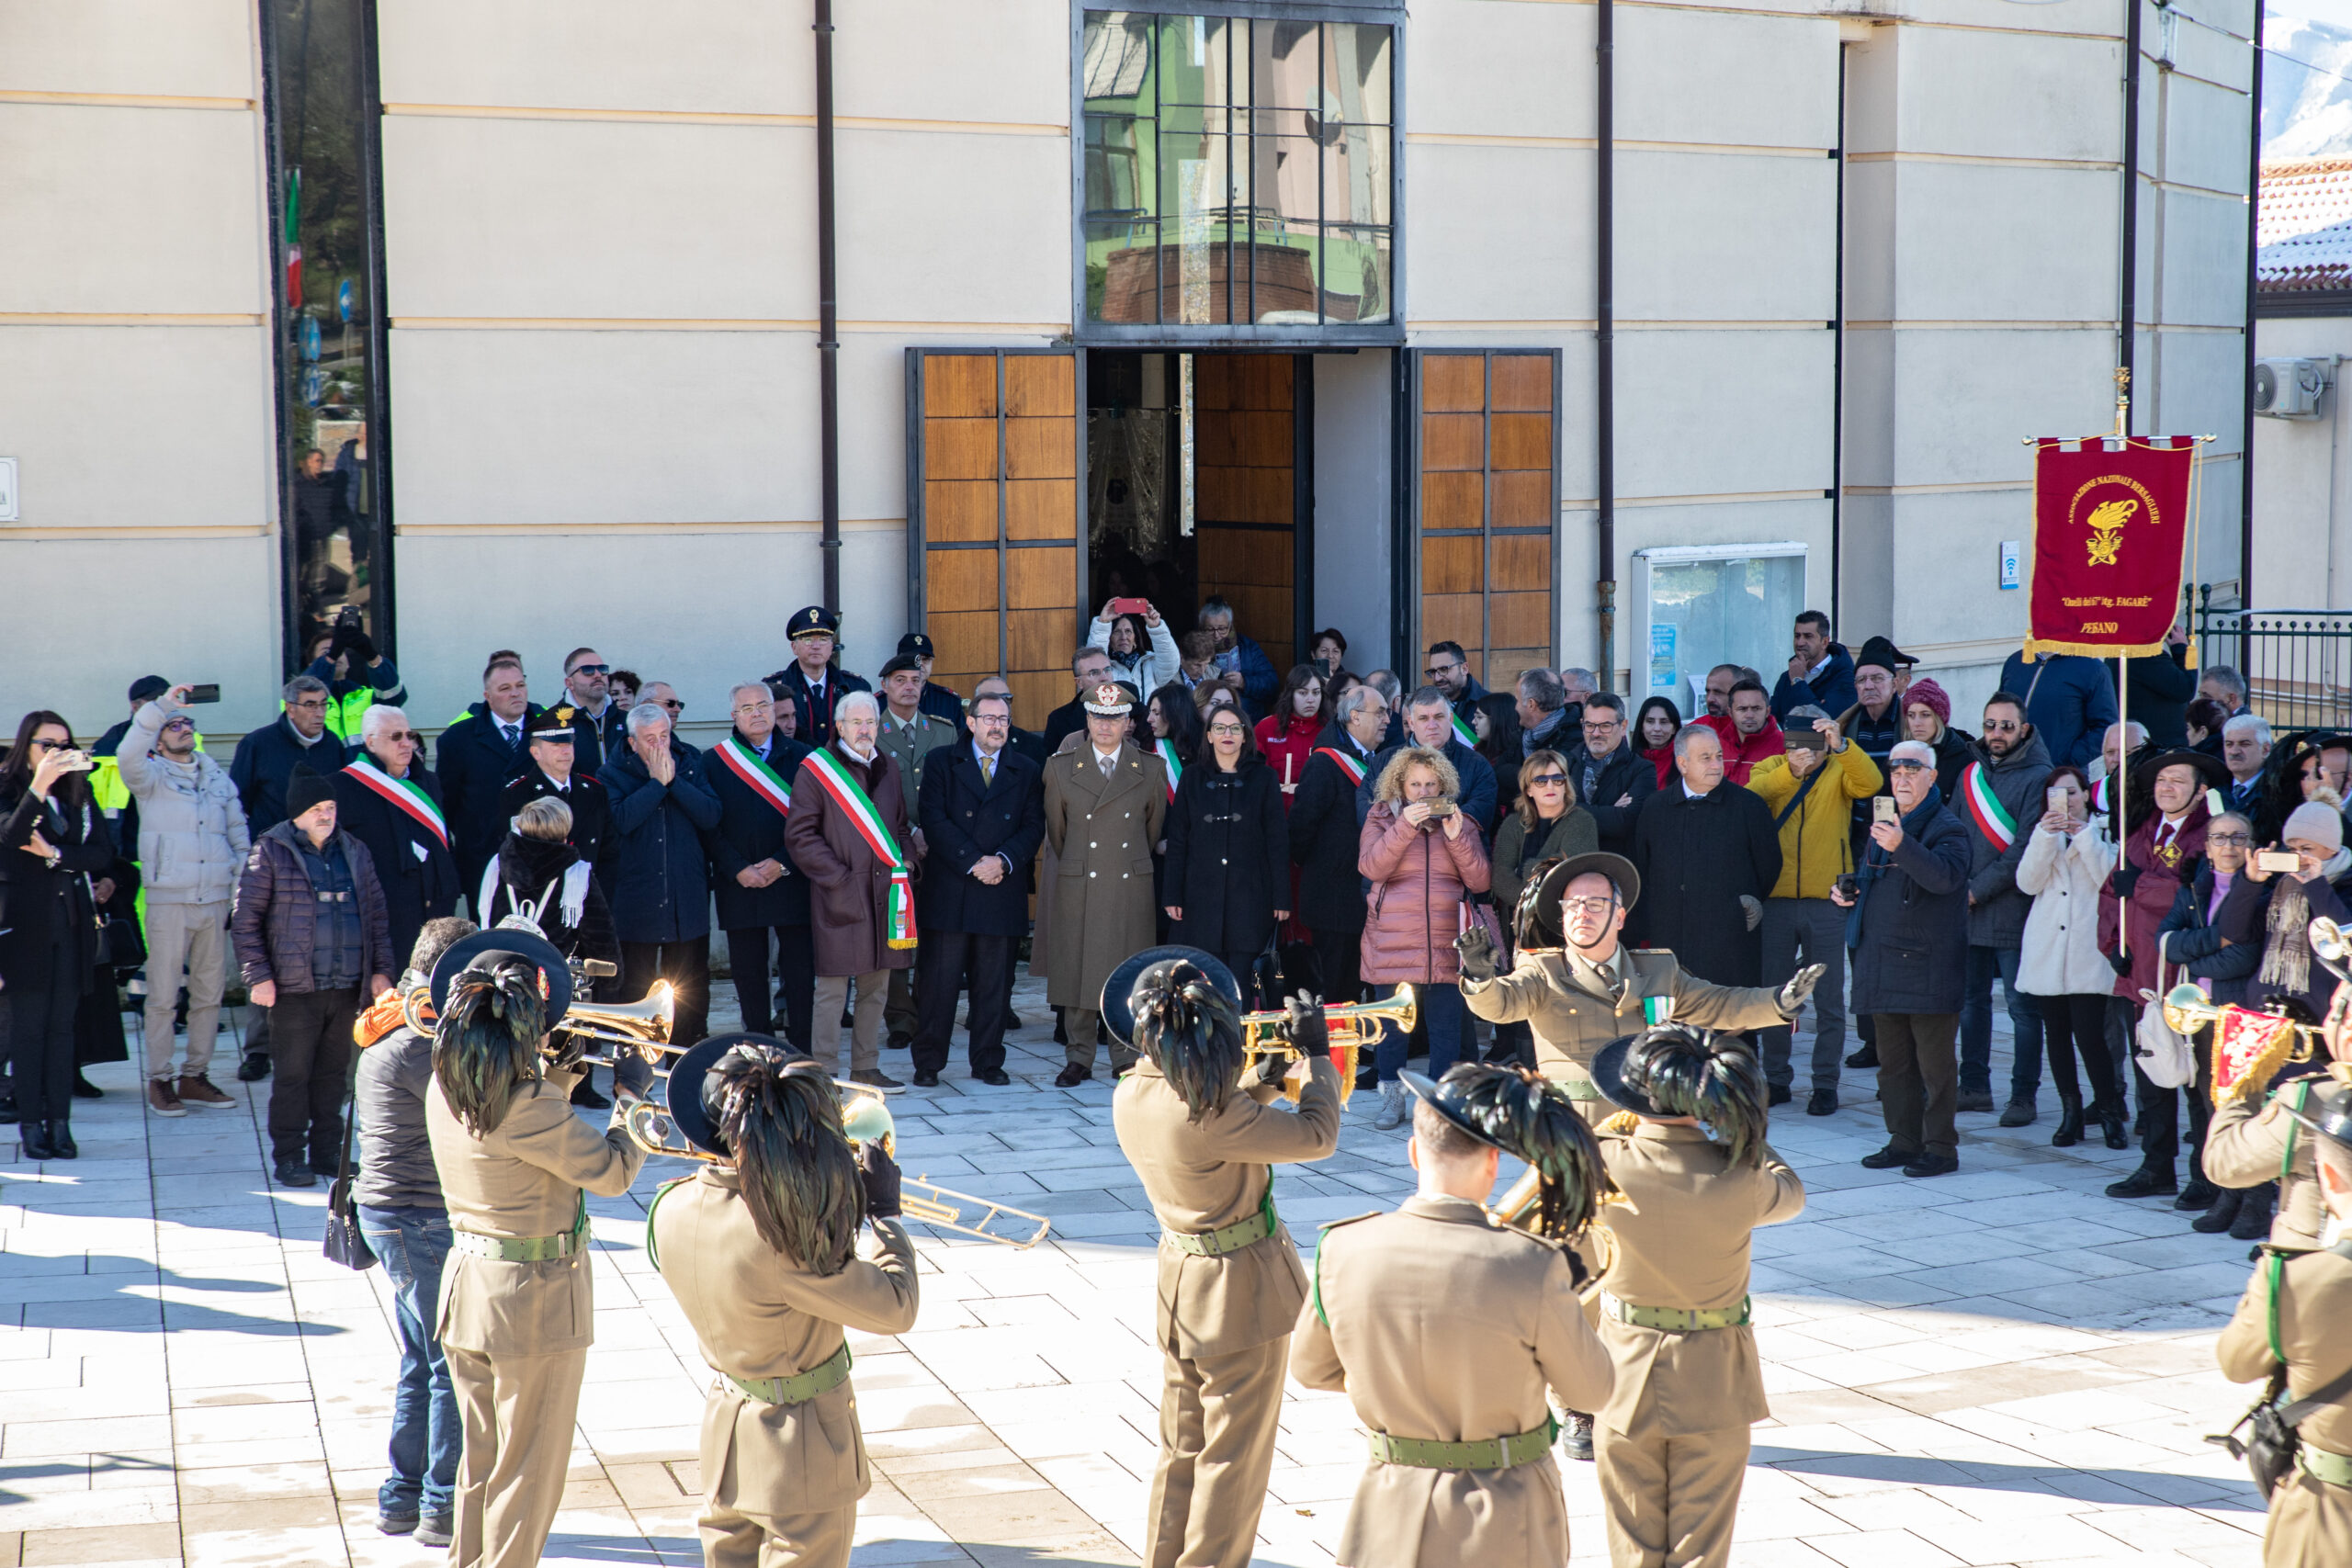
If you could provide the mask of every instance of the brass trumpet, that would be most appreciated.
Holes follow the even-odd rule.
[[[1048,1234],[1051,1222],[1045,1216],[949,1190],[920,1178],[901,1177],[901,1216],[908,1221],[1024,1250],[1033,1247]],[[665,1110],[652,1101],[639,1099],[628,1106],[623,1122],[631,1138],[649,1154],[718,1163],[719,1157],[689,1145],[675,1130]],[[862,1091],[843,1101],[843,1132],[854,1143],[879,1142],[885,1153],[895,1156],[895,1123],[881,1098],[854,1084],[842,1084],[843,1089]],[[1004,1234],[991,1228],[1001,1217],[1035,1224],[1034,1232]],[[966,1215],[971,1209],[978,1212],[967,1221]]]
[[[2308,939],[2313,956],[2341,982],[2352,986],[2352,940],[2334,919],[2324,917],[2312,919],[2308,927]]]
[[[2252,1010],[2214,1003],[2194,984],[2185,982],[2173,987],[2162,999],[2162,1015],[2166,1025],[2184,1036],[2214,1023],[2224,1012],[2234,1011],[2267,1017]],[[2289,1024],[2298,1040],[2291,1060],[2309,1061],[2316,1050],[2324,1049],[2324,1029],[2319,1025],[2290,1021]]]
[[[570,1059],[576,1065],[620,1066],[624,1052],[654,1066],[658,1075],[664,1055],[678,1054],[686,1047],[672,1043],[676,996],[668,981],[656,981],[644,998],[632,1004],[575,1001],[550,1036],[550,1055],[557,1055],[554,1043],[567,1035],[609,1048],[602,1055],[591,1048]]]
[[[1351,1097],[1360,1053],[1377,1039],[1383,1025],[1393,1022],[1399,1030],[1409,1033],[1418,1021],[1418,998],[1411,985],[1400,985],[1392,998],[1373,1003],[1326,1004],[1324,1014],[1334,1065],[1340,1073],[1342,1105]],[[1283,1097],[1295,1102],[1306,1081],[1303,1055],[1288,1039],[1289,1012],[1279,1010],[1247,1013],[1242,1018],[1245,1049],[1253,1068],[1264,1058],[1282,1057],[1293,1063],[1292,1074],[1285,1079]]]

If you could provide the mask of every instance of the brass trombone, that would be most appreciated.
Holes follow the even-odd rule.
[[[1021,1249],[1032,1247],[1047,1235],[1051,1222],[1045,1216],[940,1187],[923,1179],[901,1177],[901,1216],[908,1221]],[[628,1106],[623,1122],[630,1136],[646,1153],[717,1163],[720,1157],[689,1145],[676,1131],[666,1111],[652,1101],[639,1099]],[[885,1153],[895,1156],[895,1123],[883,1100],[857,1084],[841,1084],[842,1089],[860,1091],[843,1100],[843,1130],[853,1143],[879,1142]],[[991,1228],[1000,1218],[1035,1223],[1034,1231],[1005,1234]],[[978,1211],[967,1221],[967,1213]]]
[[[1360,1053],[1377,1040],[1382,1026],[1390,1022],[1408,1033],[1417,1025],[1418,998],[1411,985],[1400,985],[1392,998],[1370,1003],[1327,1004],[1324,1012],[1333,1062],[1340,1074],[1341,1103],[1345,1104],[1352,1093]],[[1288,1039],[1289,1014],[1285,1010],[1249,1012],[1242,1017],[1245,1048],[1253,1068],[1264,1058],[1283,1057],[1293,1064],[1292,1075],[1285,1077],[1283,1097],[1295,1102],[1306,1081],[1303,1055]]]

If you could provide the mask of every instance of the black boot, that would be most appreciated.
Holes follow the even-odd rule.
[[[2275,1182],[2265,1182],[2260,1186],[2247,1190],[2229,1234],[2233,1238],[2243,1241],[2256,1241],[2267,1236],[2269,1232],[2277,1187]]]
[[[2110,1150],[2120,1150],[2129,1146],[2122,1107],[2114,1101],[2100,1101],[2096,1110],[2095,1119],[2100,1123],[2104,1145]]]
[[[20,1132],[21,1156],[26,1160],[38,1163],[47,1161],[55,1157],[49,1134],[49,1124],[44,1119],[33,1118],[22,1122]]]
[[[51,1150],[50,1158],[59,1160],[71,1160],[78,1157],[78,1147],[72,1136],[69,1119],[62,1117],[49,1121],[46,1127]]]
[[[2192,1159],[2190,1179],[2172,1205],[2176,1210],[2187,1213],[2201,1213],[2210,1208],[2222,1190],[2204,1178],[2196,1162]]]
[[[2214,1235],[2228,1232],[2235,1221],[2246,1194],[2242,1190],[2222,1189],[2207,1211],[2191,1221],[2191,1229],[2202,1234]]]
[[[2062,1093],[2060,1097],[2062,1113],[2061,1121],[2051,1140],[2052,1146],[2070,1147],[2079,1144],[2084,1128],[2084,1108],[2079,1095],[2066,1095]]]
[[[2154,1196],[2172,1197],[2177,1190],[2176,1173],[2169,1160],[2158,1164],[2151,1159],[2121,1181],[2111,1184],[2104,1190],[2107,1196],[2120,1199],[2135,1199]]]

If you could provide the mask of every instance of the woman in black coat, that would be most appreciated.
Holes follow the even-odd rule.
[[[1204,748],[1201,718],[1189,693],[1180,684],[1170,682],[1157,688],[1147,702],[1146,717],[1151,735],[1150,748],[1161,760],[1168,778],[1171,807],[1182,776]],[[1166,840],[1153,849],[1155,907],[1159,909],[1158,936],[1163,944],[1170,940],[1166,907]]]
[[[71,728],[57,713],[39,709],[24,716],[0,775],[0,977],[10,998],[13,1079],[24,1156],[36,1162],[78,1156],[70,1130],[76,1015],[98,956],[89,877],[104,876],[117,857],[111,835],[87,784],[89,760],[73,748]]]
[[[1245,712],[1222,705],[1212,713],[1202,754],[1185,771],[1166,820],[1167,846],[1164,898],[1173,942],[1204,949],[1225,960],[1239,975],[1248,975],[1255,957],[1272,940],[1277,922],[1287,919],[1289,892],[1288,838],[1279,781],[1256,750]]]

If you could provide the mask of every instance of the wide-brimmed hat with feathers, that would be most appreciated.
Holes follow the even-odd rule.
[[[856,1231],[865,1216],[865,1189],[856,1155],[843,1129],[841,1100],[827,1068],[810,1056],[773,1037],[741,1033],[701,1042],[673,1071],[670,1102],[673,1120],[684,1130],[691,1120],[698,1131],[687,1134],[691,1141],[705,1137],[736,1167],[738,1190],[763,1242],[819,1276],[837,1275],[854,1258]]]
[[[1737,1037],[1681,1023],[1668,1023],[1612,1041],[1597,1054],[1589,1069],[1593,1085],[1606,1101],[1644,1118],[1695,1117],[1727,1151],[1733,1167],[1760,1165],[1769,1124],[1768,1089],[1758,1055]]]
[[[1398,1076],[1432,1111],[1466,1135],[1519,1158],[1537,1172],[1541,1197],[1535,1234],[1555,1239],[1570,1238],[1590,1223],[1600,1202],[1616,1193],[1592,1133],[1566,1094],[1546,1079],[1522,1067],[1461,1062],[1436,1081],[1408,1070]]]
[[[1238,985],[1228,967],[1202,951],[1179,946],[1149,951],[1127,961],[1121,970],[1144,959],[1125,994],[1124,1010],[1130,1023],[1132,1046],[1152,1062],[1187,1106],[1191,1121],[1197,1123],[1223,1107],[1237,1087],[1246,1060]]]

